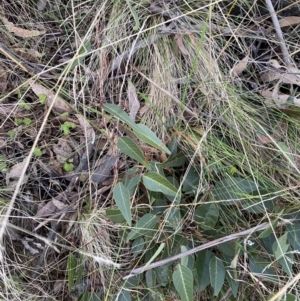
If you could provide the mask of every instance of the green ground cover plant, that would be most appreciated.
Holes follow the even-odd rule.
[[[299,188],[299,50],[300,1],[180,1],[120,0],[57,1],[38,0],[12,1],[1,0],[0,16],[0,298],[4,300],[157,300],[299,300],[299,261],[300,243]]]

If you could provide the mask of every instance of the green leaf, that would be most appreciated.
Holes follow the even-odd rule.
[[[258,236],[258,238],[266,238],[271,235],[271,234],[273,231],[273,229],[277,228],[278,220],[277,218],[276,220],[272,222],[272,226],[269,227],[262,231]]]
[[[168,148],[171,152],[171,156],[175,156],[177,154],[178,142],[177,143],[178,137],[175,135],[173,135],[173,136],[169,142],[168,142],[167,146]]]
[[[278,284],[278,275],[275,273],[273,268],[271,267],[270,266],[270,262],[267,260],[265,260],[257,256],[256,258],[254,257],[250,257],[249,260],[249,268],[252,273],[255,273],[260,275],[258,276],[266,281],[274,282],[274,283]]]
[[[25,117],[23,120],[23,123],[28,126],[29,125],[31,124],[32,120],[29,118]]]
[[[177,154],[168,158],[162,165],[164,168],[173,167],[179,167],[183,166],[186,160],[185,154],[182,151]]]
[[[162,251],[164,249],[165,245],[165,243],[161,243],[159,247],[147,262],[145,265],[145,268],[151,264]]]
[[[131,298],[130,292],[128,290],[122,289],[122,290],[118,296],[119,297],[115,300],[118,301],[129,301],[133,300]]]
[[[10,138],[12,138],[16,136],[17,135],[17,131],[11,130],[10,129],[7,133]]]
[[[34,148],[33,154],[38,157],[42,156],[42,152],[41,149],[36,147],[37,148]]]
[[[103,104],[103,109],[115,117],[119,119],[128,125],[132,128],[135,128],[136,126],[136,125],[128,115],[128,114],[125,113],[123,109],[122,109],[118,106],[114,104]]]
[[[18,104],[21,109],[30,110],[31,108],[31,104],[30,104],[26,102],[25,101],[22,97],[21,99],[20,99]]]
[[[290,254],[291,249],[289,247],[287,250],[287,254],[286,254],[278,260],[279,263],[285,272],[289,277],[291,277],[293,276],[292,272],[293,268],[294,256],[291,252]]]
[[[118,106],[113,104],[104,104],[103,107],[104,110],[122,121],[131,127],[135,135],[142,141],[167,153],[168,154],[170,154],[170,151],[168,149],[150,129],[146,126],[142,124],[138,124],[134,123],[130,117]]]
[[[186,267],[188,267],[188,256],[184,256],[186,257],[182,257],[180,260],[180,264]],[[186,246],[181,246],[181,253],[183,253],[187,251],[188,250]]]
[[[132,244],[132,252],[135,256],[142,252],[145,246],[145,241],[142,237],[138,237],[140,238],[135,239]]]
[[[65,162],[63,165],[63,169],[67,172],[72,172],[74,169],[74,165],[71,163]]]
[[[42,93],[41,92],[38,96],[39,100],[41,103],[41,104],[45,105],[47,102],[47,98],[46,94]]]
[[[197,190],[200,179],[198,172],[196,171],[194,167],[191,167],[188,171],[184,181],[183,184],[182,190],[187,193],[189,194],[193,193]]]
[[[73,61],[71,66],[66,68],[66,70],[71,71],[76,67],[82,64],[86,56],[87,55],[88,55],[91,49],[91,43],[92,42],[88,41],[83,45],[82,46],[78,52],[78,56],[81,56]]]
[[[156,268],[155,269],[157,280],[160,286],[165,287],[170,282],[169,278],[171,274],[171,268],[170,264],[165,264],[167,265],[163,265]]]
[[[2,170],[7,168],[7,163],[6,165],[7,160],[5,156],[4,155],[0,155],[0,171],[2,171]],[[1,207],[1,203],[0,201],[0,205]]]
[[[156,276],[153,270],[152,269],[147,271],[146,270],[145,276],[146,280],[147,288],[154,288],[156,285],[156,279],[155,275]]]
[[[146,188],[150,190],[150,191],[161,192],[167,195],[174,196],[177,194],[177,190],[175,186],[170,183],[166,178],[154,172],[149,172],[143,175],[143,182]]]
[[[72,129],[76,128],[76,124],[72,122],[67,121],[65,122],[60,126],[62,127],[60,127],[64,134],[64,135],[68,135],[70,133],[70,129]]]
[[[277,260],[282,257],[284,256],[287,251],[289,247],[289,245],[287,242],[287,237],[288,233],[287,232],[275,241],[274,242],[272,246],[272,249],[276,259]]]
[[[210,229],[214,229],[215,226],[218,221],[219,215],[219,211],[217,206],[213,203],[203,203],[198,206],[198,207],[195,212],[194,218],[195,222],[199,224],[199,228],[200,227],[205,230]]]
[[[297,301],[299,300],[298,297],[292,294],[286,293],[288,294],[284,294],[284,298],[282,299],[281,297],[280,301]],[[268,297],[267,301],[270,300],[271,300],[271,298],[275,296],[274,292],[273,294],[272,292]],[[275,299],[278,300],[278,298]]]
[[[235,298],[237,297],[238,290],[240,283],[239,281],[235,281],[231,275],[230,277],[227,273],[226,276],[226,278],[232,290],[232,293]]]
[[[131,197],[134,195],[135,191],[141,180],[141,176],[139,168],[135,167],[130,169],[129,169],[126,174],[125,180],[123,181],[124,185],[129,191]]]
[[[148,236],[152,238],[154,235],[156,231],[157,227],[157,216],[156,216],[152,214],[148,213],[139,219],[134,227],[130,232],[127,237],[127,242],[130,240],[134,239],[143,235]]]
[[[210,284],[210,277],[208,277],[209,273],[209,264],[213,254],[212,252],[208,250],[203,250],[205,251],[201,251],[197,254],[196,265],[197,274],[199,285],[199,290],[202,291]]]
[[[130,197],[128,189],[122,184],[124,183],[117,183],[113,190],[113,196],[116,203],[116,204],[120,210],[124,217],[128,225],[131,227],[132,223],[131,214],[131,208]]]
[[[17,126],[21,125],[23,123],[23,119],[21,118],[15,118],[14,121]]]
[[[242,178],[238,177],[231,177],[220,181],[216,183],[212,191],[215,201],[219,201],[223,200],[225,204],[226,205],[230,205],[234,204],[241,199],[258,190],[259,187],[254,182],[247,179]]]
[[[106,216],[112,220],[113,222],[118,223],[122,223],[126,220],[125,219],[123,215],[119,209],[115,208],[107,208],[105,212]]]
[[[68,288],[69,292],[72,291],[74,282],[75,275],[76,269],[77,261],[75,257],[72,253],[69,253],[68,258],[67,264],[68,278]]]
[[[184,301],[193,301],[193,275],[191,270],[184,266],[180,264],[178,265],[177,265],[176,269],[173,274],[173,283],[175,288],[180,296],[181,300]]]
[[[300,252],[300,223],[298,223],[294,222],[293,224],[289,224],[286,226],[286,230],[288,234],[288,238],[287,236],[289,242],[292,246],[295,251]]]
[[[175,231],[177,231],[181,230],[182,226],[182,219],[180,211],[178,208],[173,206],[173,207],[170,208],[170,210],[167,210],[165,216],[166,214],[165,221],[166,219],[166,224],[167,226],[171,226]]]
[[[209,273],[210,277],[211,285],[214,291],[214,296],[217,296],[221,290],[223,286],[225,278],[225,268],[223,263],[220,259],[215,256],[213,256],[210,261],[209,266]]]
[[[132,15],[133,15],[135,22],[135,26],[133,28],[134,31],[138,31],[140,26],[140,24],[138,16],[135,9],[132,6],[130,2],[130,0],[125,0],[130,10]]]
[[[148,164],[144,155],[140,148],[136,145],[134,141],[128,137],[122,137],[120,138],[119,139],[117,145],[120,150],[125,154],[131,158],[135,160],[145,166],[148,167]]]
[[[146,126],[142,124],[136,124],[134,128],[133,129],[134,134],[142,141],[158,149],[159,149],[167,154],[171,154],[170,150],[164,145],[151,129],[150,129]]]

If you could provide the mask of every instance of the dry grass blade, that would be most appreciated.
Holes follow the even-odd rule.
[[[127,93],[129,105],[129,115],[132,120],[135,121],[136,116],[140,107],[140,102],[139,102],[135,87],[134,86],[132,83],[133,82],[128,81],[128,88]]]

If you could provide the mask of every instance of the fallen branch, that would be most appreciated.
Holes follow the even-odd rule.
[[[164,265],[187,256],[212,247],[216,246],[225,242],[228,242],[244,236],[248,236],[257,231],[261,231],[267,229],[270,225],[270,223],[266,222],[262,224],[241,232],[232,234],[215,240],[199,246],[191,249],[187,251],[170,257],[153,263],[148,265],[147,264],[141,267],[134,269],[127,275],[123,279],[125,280],[142,273],[145,271]],[[284,220],[277,226],[281,226],[285,224],[292,223],[294,220]]]
[[[280,43],[280,47],[282,52],[284,62],[287,68],[293,66],[292,60],[291,59],[287,48],[284,40],[279,22],[271,0],[266,0],[266,4],[270,13],[275,30]]]

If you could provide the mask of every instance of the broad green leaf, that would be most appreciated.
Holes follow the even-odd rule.
[[[175,155],[168,158],[162,165],[164,168],[173,167],[179,167],[183,166],[186,160],[185,154],[181,151]]]
[[[259,187],[254,182],[247,179],[245,179],[237,177],[231,177],[220,181],[216,183],[212,191],[215,201],[219,201],[223,200],[225,203],[225,205],[231,205],[237,202],[235,201],[246,197],[248,195],[258,190]]]
[[[273,231],[273,229],[277,228],[278,220],[277,218],[276,220],[272,222],[272,228],[271,226],[266,229],[260,233],[258,237],[261,238],[267,238]]]
[[[69,292],[72,291],[75,277],[76,269],[77,260],[73,254],[74,253],[69,253],[68,258],[67,264],[68,276],[68,288]]]
[[[104,110],[122,121],[131,127],[135,135],[142,141],[149,144],[150,145],[163,151],[168,154],[170,154],[170,151],[168,149],[160,140],[155,134],[155,133],[146,126],[142,124],[137,124],[133,122],[129,115],[124,112],[119,106],[112,104],[104,104],[103,106]]]
[[[164,249],[165,245],[165,243],[161,243],[159,247],[152,256],[147,262],[145,265],[145,267],[149,266],[157,257],[162,251]]]
[[[141,277],[142,277],[141,275],[137,275],[135,276],[134,276],[126,280],[124,284],[124,288],[130,289],[138,286],[141,281]]]
[[[180,260],[180,264],[186,267],[188,267],[188,256],[184,256],[186,257],[182,257]],[[187,251],[188,250],[186,246],[181,246],[181,253],[183,253]]]
[[[258,191],[253,191],[255,192],[251,193],[251,198],[245,199],[240,202],[243,209],[251,213],[259,214],[261,213],[265,213],[266,209],[271,211],[274,206],[276,202],[276,193],[272,194],[272,191],[269,189],[265,189],[263,188]]]
[[[180,264],[178,264],[174,272],[172,277],[174,286],[176,290],[180,296],[182,301],[193,301],[193,275],[191,270],[184,266]]]
[[[149,172],[152,171],[159,174],[164,177],[165,175],[164,170],[162,164],[156,161],[149,161],[149,170],[148,170]]]
[[[263,238],[260,238],[260,240],[266,250],[269,254],[272,254],[273,252],[273,245],[276,240],[276,238],[273,232],[268,236]]]
[[[173,206],[173,207],[170,208],[170,210],[166,211],[166,225],[170,226],[176,231],[177,231],[181,230],[182,226],[182,219],[180,211],[178,208]]]
[[[141,175],[139,171],[139,168],[134,167],[134,168],[129,169],[127,173],[126,172],[126,177],[124,181],[124,186],[129,190],[130,196],[131,197],[134,195],[135,191],[141,180]]]
[[[123,215],[119,209],[115,208],[107,208],[105,212],[106,216],[112,220],[113,222],[118,223],[122,223],[126,220],[125,219]]]
[[[142,252],[145,246],[145,240],[141,237],[139,237],[133,241],[132,246],[132,251],[135,256]]]
[[[295,251],[296,251],[300,252],[300,223],[293,222],[295,223],[291,224],[288,224],[286,227],[286,228],[288,235],[288,240],[291,245]]]
[[[240,282],[239,281],[235,281],[232,277],[227,274],[226,273],[226,278],[232,290],[232,293],[235,298],[237,297],[238,290]]]
[[[147,288],[152,288],[156,286],[156,277],[155,273],[152,269],[147,271],[146,270],[145,276],[146,280]]]
[[[218,245],[218,249],[225,255],[231,258],[233,258],[236,254],[236,250],[235,252],[234,245],[232,243],[228,242],[223,242],[225,243],[221,243]]]
[[[217,206],[213,203],[203,203],[198,206],[198,207],[195,212],[194,219],[195,222],[199,224],[199,228],[200,227],[205,230],[210,229],[214,229],[215,226],[218,221],[219,217],[219,211]]]
[[[142,141],[170,155],[171,153],[170,151],[161,141],[155,134],[153,131],[143,124],[136,124],[134,128],[133,129],[135,135]]]
[[[225,268],[223,263],[220,259],[215,256],[213,256],[210,261],[209,266],[209,273],[210,277],[211,285],[214,291],[214,296],[217,296],[221,290],[223,286],[225,278]]]
[[[162,198],[160,199],[155,200],[155,202],[153,202],[152,206],[153,210],[151,210],[151,214],[152,213],[156,215],[159,216],[163,214],[165,210],[169,208],[169,206],[166,201],[166,200]]]
[[[152,237],[154,236],[156,231],[158,222],[157,221],[157,216],[156,216],[152,214],[148,213],[139,219],[134,227],[130,232],[127,237],[127,242],[130,240],[134,239],[143,235],[147,236]]]
[[[267,281],[270,281],[275,283],[278,284],[278,279],[276,274],[275,273],[273,268],[271,267],[270,266],[270,262],[269,262],[258,257],[257,258],[251,257],[249,259],[249,268],[252,273],[260,274],[259,275],[259,277]]]
[[[163,265],[156,268],[155,269],[157,280],[160,286],[165,287],[170,282],[171,270],[171,265],[169,264],[165,264],[167,265]]]
[[[146,188],[150,190],[151,191],[161,192],[167,195],[174,196],[177,194],[177,189],[164,177],[154,172],[149,172],[143,175],[143,182]]]
[[[294,276],[292,274],[292,273],[294,258],[294,256],[291,252],[290,254],[291,249],[289,248],[288,247],[287,253],[288,254],[286,254],[278,260],[279,263],[282,267],[286,274],[290,277]]]
[[[199,286],[199,290],[202,291],[210,284],[209,269],[209,263],[213,255],[213,253],[209,250],[203,250],[205,251],[201,251],[197,254],[196,263],[196,267],[197,275]]]
[[[167,146],[168,148],[171,152],[171,156],[175,156],[177,153],[178,144],[177,139],[179,138],[175,135],[173,135],[173,136],[169,142],[168,142]]]
[[[119,119],[131,127],[135,129],[136,125],[129,116],[129,115],[125,113],[125,111],[118,106],[114,104],[103,104],[103,109],[115,117]]]
[[[113,196],[116,203],[116,204],[120,210],[124,217],[128,225],[131,227],[132,223],[131,214],[131,208],[130,197],[128,189],[122,184],[124,183],[117,183],[113,190]]]
[[[274,242],[272,246],[272,249],[276,259],[277,260],[283,256],[284,256],[287,251],[289,247],[289,245],[287,242],[287,237],[288,233],[286,232],[285,234],[280,237],[275,241]]]
[[[135,160],[143,165],[147,167],[149,165],[148,164],[144,155],[141,149],[137,146],[133,140],[128,137],[123,137],[119,138],[117,145],[120,150],[125,154],[131,158]]]
[[[166,195],[166,198],[175,205],[179,205],[181,202],[182,198],[182,194],[180,190],[181,186],[179,184],[177,180],[174,175],[173,177],[169,176],[168,178],[167,176],[167,180],[176,188],[178,192],[176,196],[175,197],[173,196]]]
[[[187,193],[189,194],[194,192],[197,191],[198,183],[199,185],[200,178],[198,173],[194,167],[191,167],[188,171],[183,184],[182,190]]]
[[[128,290],[122,289],[122,290],[118,296],[119,297],[115,300],[118,301],[129,301],[133,300],[131,298],[130,292]]]

